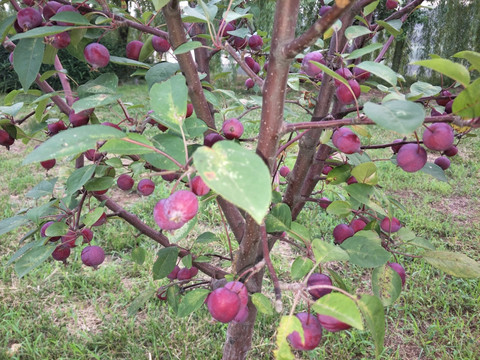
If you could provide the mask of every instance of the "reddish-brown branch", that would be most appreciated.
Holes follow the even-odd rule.
[[[279,284],[279,281],[272,263],[270,257],[269,245],[265,225],[261,226],[262,247],[263,253],[263,257],[265,261],[271,277],[273,282],[276,301],[276,304],[282,304],[281,299],[282,296]]]
[[[54,65],[56,71],[57,69],[58,73],[57,74],[60,80],[62,87],[64,91],[66,101],[69,106],[72,106],[74,99],[69,80],[65,74],[63,72],[64,69],[62,64],[58,56],[58,55],[55,56]]]

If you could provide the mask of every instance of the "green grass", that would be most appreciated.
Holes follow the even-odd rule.
[[[28,229],[23,228],[2,236],[0,242],[0,317],[0,359],[212,359],[220,359],[227,325],[212,321],[205,307],[185,318],[176,318],[164,303],[152,296],[133,318],[127,316],[128,307],[140,293],[157,289],[164,281],[153,281],[152,266],[160,246],[143,236],[138,236],[129,225],[118,219],[110,219],[108,225],[95,229],[94,242],[105,248],[108,257],[96,272],[81,265],[79,250],[74,251],[67,266],[49,260],[21,280],[17,278],[12,267],[4,265],[19,246],[19,240]],[[478,280],[457,279],[433,269],[422,260],[398,257],[407,270],[407,283],[396,303],[386,309],[387,325],[386,346],[382,359],[480,359],[480,330],[478,323],[480,288]],[[480,165],[478,159],[480,140],[472,137],[460,145],[459,156],[452,159],[452,167],[446,172],[450,183],[442,183],[423,173],[406,174],[387,161],[376,163],[381,170],[380,185],[392,196],[402,202],[408,212],[396,211],[396,216],[419,235],[431,241],[440,249],[463,252],[479,261],[480,243],[478,215],[480,211]],[[21,166],[21,154],[25,148],[30,151],[34,146],[17,144],[10,152],[1,149],[0,181],[4,184],[0,193],[0,219],[12,216],[20,209],[35,203],[22,195],[45,176],[39,165]],[[295,354],[300,359],[370,359],[374,357],[373,341],[369,333],[354,330],[338,333],[324,333],[321,346],[317,350]],[[258,315],[250,359],[271,359],[275,343],[275,331],[279,317]],[[109,193],[124,202],[128,209],[153,226],[151,210],[158,198],[166,196],[172,187],[155,177],[158,186],[154,196],[143,198],[114,190]],[[341,219],[328,216],[316,206],[309,204],[300,219],[316,237],[331,241],[331,232]],[[195,229],[193,236],[205,231],[214,231],[221,240],[202,249],[225,253],[228,248],[219,215],[212,203],[200,217],[200,229]],[[331,263],[352,289],[369,289],[369,271],[351,265],[346,267]],[[290,281],[287,272],[298,251],[278,242],[272,253],[273,261],[282,280]],[[132,84],[119,89],[133,103],[142,103],[145,107],[132,110],[130,116],[141,118],[148,107],[148,99]],[[121,111],[118,106],[98,112],[101,121],[119,122]],[[144,265],[135,264],[131,258],[131,250],[140,245],[148,251]],[[246,136],[255,136],[259,111],[249,114]],[[393,140],[388,133],[370,128],[374,141]],[[50,175],[65,181],[67,173],[55,167]],[[294,300],[292,294],[284,293],[284,312]],[[379,149],[371,157],[388,159],[390,152]],[[265,294],[273,294],[271,280],[266,276],[264,284]],[[334,187],[327,185],[324,192],[333,197]],[[183,239],[179,244],[187,247],[189,240]]]

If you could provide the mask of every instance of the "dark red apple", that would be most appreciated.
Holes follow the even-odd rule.
[[[43,19],[41,13],[36,9],[31,7],[27,7],[19,10],[17,14],[17,21],[20,28],[24,31],[38,27],[42,24]]]
[[[192,179],[191,184],[191,188],[193,193],[198,196],[203,196],[207,194],[210,190],[210,188],[208,187],[200,176],[196,176]]]
[[[299,350],[312,350],[316,348],[319,344],[321,340],[322,334],[322,328],[320,323],[317,317],[311,314],[304,312],[296,314],[296,316],[301,322],[304,334],[304,339],[303,343],[300,334],[296,331],[295,331],[288,335],[287,338],[294,349]]]
[[[107,48],[101,44],[97,43],[89,43],[84,49],[84,56],[86,61],[91,65],[93,69],[101,68],[107,66],[110,60],[110,56],[109,52]]]
[[[192,219],[198,212],[198,200],[196,196],[193,192],[186,190],[178,190],[167,198],[164,208],[165,214],[169,221],[177,222],[181,222],[185,223]]]
[[[154,192],[155,188],[155,184],[152,180],[148,179],[143,179],[141,180],[140,180],[137,186],[137,189],[140,194],[144,196],[148,196],[152,194]]]
[[[135,40],[130,42],[126,45],[126,57],[133,60],[138,60],[139,58],[140,53],[144,43],[138,40]]]
[[[342,322],[335,318],[330,316],[317,314],[317,317],[322,327],[328,331],[332,332],[336,332],[344,330],[347,330],[351,328],[351,326],[343,322]]]
[[[105,253],[103,249],[101,247],[93,245],[94,246],[87,246],[82,250],[81,255],[81,259],[84,265],[97,269],[98,265],[99,265],[104,262],[105,258]]]
[[[389,261],[388,266],[389,266],[398,273],[401,279],[402,283],[402,288],[405,284],[406,280],[406,274],[405,270],[402,265],[401,265],[397,263],[390,263]]]
[[[380,224],[380,228],[384,231],[388,233],[394,233],[398,231],[401,227],[402,226],[400,222],[397,218],[393,217],[390,219],[389,217],[385,217],[381,222]]]
[[[254,51],[256,51],[261,50],[261,49],[263,45],[263,40],[261,36],[257,35],[253,35],[249,38],[248,43],[249,47]]]
[[[443,151],[449,148],[453,145],[454,139],[454,135],[453,128],[449,125],[445,123],[434,123],[425,130],[423,134],[423,142],[426,147],[432,150]]]
[[[307,287],[311,288],[311,287],[323,285],[332,286],[332,282],[331,278],[327,275],[319,273],[312,273],[307,281]],[[312,289],[308,289],[308,291],[312,297],[316,300],[332,292],[332,288],[314,288]]]
[[[123,174],[119,176],[117,180],[117,186],[121,189],[125,191],[131,190],[133,188],[134,182],[133,178],[129,175],[127,174]]]
[[[304,57],[302,61],[301,69],[304,71],[307,76],[315,78],[316,77],[322,73],[322,70],[314,64],[311,62],[314,61],[322,64],[326,64],[326,63],[323,56],[321,52],[317,51],[307,53]]]
[[[171,221],[166,217],[165,210],[164,206],[166,201],[166,199],[161,199],[155,206],[154,208],[153,215],[155,221],[160,228],[167,231],[170,231],[178,229],[186,223],[181,221],[177,222]]]
[[[446,157],[442,156],[435,159],[434,163],[444,170],[448,169],[450,167],[451,163],[449,159]]]
[[[222,133],[223,131],[225,137],[230,140],[235,139],[239,139],[242,135],[244,131],[244,127],[242,123],[236,118],[230,118],[225,121],[222,126]]]
[[[411,143],[402,146],[398,152],[397,157],[397,165],[405,171],[408,172],[415,172],[423,168],[427,161],[427,154],[424,148],[417,144]]]
[[[157,36],[153,36],[152,41],[152,45],[155,50],[156,51],[160,53],[164,53],[168,51],[169,50],[171,46],[169,42],[165,39],[161,37]]]
[[[207,304],[208,309],[213,318],[221,322],[226,323],[230,322],[235,318],[239,311],[241,306],[241,301],[239,296],[234,292],[225,288],[218,288],[209,294]]]
[[[343,243],[346,239],[354,235],[354,231],[351,227],[346,224],[339,224],[334,228],[333,232],[334,242],[335,244],[339,244]]]

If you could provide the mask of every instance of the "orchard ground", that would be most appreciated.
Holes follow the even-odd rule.
[[[220,359],[227,325],[213,321],[205,306],[187,318],[179,318],[169,311],[165,303],[154,297],[155,290],[167,280],[153,281],[151,271],[159,247],[150,240],[136,235],[131,227],[122,220],[111,218],[115,225],[95,229],[93,244],[103,246],[107,255],[106,261],[96,271],[81,265],[79,248],[74,250],[67,267],[58,262],[48,261],[20,281],[16,276],[12,266],[2,266],[0,272],[0,358],[29,359],[148,359]],[[463,280],[446,275],[425,264],[422,260],[405,260],[404,265],[407,272],[406,288],[394,305],[386,308],[387,327],[383,359],[480,359],[480,329],[478,318],[480,311],[480,285],[477,280]],[[462,252],[475,259],[480,252],[480,225],[477,218],[480,213],[480,163],[474,155],[480,153],[480,139],[469,138],[468,149],[460,144],[458,156],[452,158],[452,165],[446,172],[450,183],[440,182],[423,173],[407,174],[388,161],[378,163],[381,184],[403,203],[412,213],[400,212],[397,216],[416,233],[428,239],[439,249]],[[9,151],[1,149],[0,181],[3,185],[0,194],[1,219],[9,217],[26,205],[23,194],[42,179],[44,170],[38,165],[23,167],[21,163],[25,148],[32,151],[33,145],[24,146],[18,140]],[[336,359],[369,359],[374,357],[372,340],[368,332],[349,330],[338,333],[324,332],[321,345],[313,351],[295,353],[299,359],[319,359],[325,356]],[[157,200],[168,195],[170,185],[158,186],[151,197],[142,197],[134,191],[127,194],[115,187],[107,193],[153,226],[151,211]],[[250,359],[270,359],[275,345],[275,331],[279,317],[258,314]],[[301,222],[308,225],[313,234],[330,241],[332,230],[340,221],[327,215],[318,207],[311,205],[300,217]],[[219,213],[212,211],[203,213],[199,222],[205,225],[188,236],[195,236],[204,231],[213,231],[220,241],[203,245],[209,251],[228,248]],[[272,253],[272,260],[282,281],[290,281],[287,274],[296,255],[285,243],[279,242],[274,246],[282,248]],[[4,265],[16,250],[25,228],[3,235],[0,244],[0,261]],[[358,268],[343,269],[331,264],[333,269],[354,274],[348,285],[357,290],[370,291],[369,272]],[[147,105],[146,86],[123,85],[121,92]],[[254,111],[241,120],[245,125],[245,139],[256,135],[259,113]],[[149,294],[149,299],[132,318],[128,316],[130,306],[141,293]],[[148,251],[143,266],[133,263],[131,253],[139,244]],[[101,121],[111,121],[112,110],[106,109],[98,112]],[[373,142],[386,139],[387,132],[375,129]],[[66,175],[56,167],[50,170],[50,176],[65,179]],[[390,158],[391,150],[377,150],[378,158]],[[266,294],[273,294],[269,276],[265,280]],[[288,308],[293,299],[286,292],[284,308]],[[291,109],[298,117],[298,121],[306,120],[296,107]],[[325,194],[334,197],[327,186]],[[368,144],[366,137],[362,137],[362,144]],[[429,154],[429,162],[436,158]]]

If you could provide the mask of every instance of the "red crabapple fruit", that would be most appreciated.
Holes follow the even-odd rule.
[[[110,60],[110,56],[109,52],[107,48],[101,44],[97,43],[89,43],[84,49],[84,56],[86,61],[91,65],[93,69],[101,68],[107,66]]]
[[[140,194],[144,196],[148,196],[152,194],[154,192],[155,188],[155,184],[152,180],[148,179],[143,179],[141,180],[140,180],[137,186],[137,189]]]
[[[288,335],[287,338],[294,349],[299,350],[312,350],[316,348],[319,344],[321,340],[322,334],[322,328],[320,323],[317,317],[311,314],[304,312],[296,314],[296,316],[301,322],[304,334],[304,339],[303,343],[300,334],[296,331],[295,331]]]
[[[93,245],[94,246],[87,246],[82,250],[81,255],[81,259],[84,265],[91,267],[95,269],[102,263],[103,263],[105,259],[105,255],[104,251],[101,247]]]

